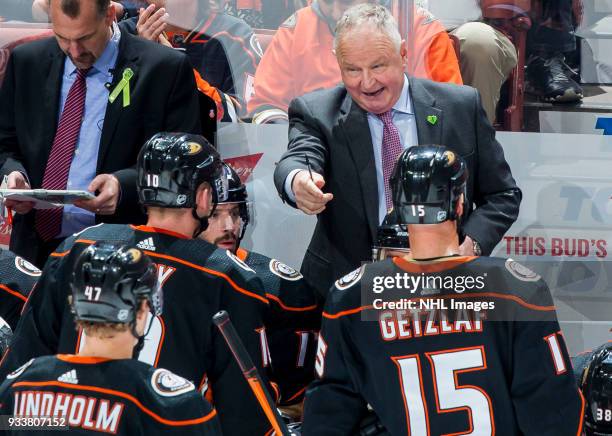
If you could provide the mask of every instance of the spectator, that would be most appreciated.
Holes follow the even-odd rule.
[[[138,223],[144,218],[136,200],[136,172],[134,167],[140,147],[148,137],[162,129],[199,132],[197,92],[188,61],[184,55],[120,31],[114,22],[115,10],[108,0],[50,0],[52,26],[56,37],[21,45],[12,52],[0,94],[0,174],[8,176],[8,188],[84,189],[96,194],[96,198],[53,210],[33,211],[31,202],[6,202],[16,212],[11,241],[11,250],[40,267],[63,238],[98,222]],[[114,101],[109,101],[109,92],[127,81],[127,85]],[[82,119],[81,123],[71,122],[75,119]]]
[[[529,56],[527,69],[528,89],[546,101],[563,103],[580,101],[583,97],[583,91],[579,84],[571,77],[576,74],[565,62],[565,55],[576,50],[576,39],[574,33],[574,26],[580,21],[581,17],[574,15],[573,0],[543,0],[541,12],[539,16],[534,17],[534,23],[528,35],[527,47]]]
[[[255,81],[255,94],[249,101],[248,108],[256,123],[263,123],[275,120],[287,120],[286,112],[291,100],[308,92],[331,87],[340,83],[341,75],[333,51],[334,30],[337,19],[352,5],[364,2],[361,0],[334,0],[330,2],[315,1],[309,6],[299,10],[282,24],[264,55],[257,70]],[[407,47],[409,53],[407,71],[412,75],[442,82],[462,83],[458,62],[451,42],[443,27],[424,9],[415,9],[414,16],[413,34],[409,36]]]
[[[289,109],[289,146],[276,168],[274,178],[277,189],[284,201],[308,214],[318,214],[318,222],[302,265],[302,272],[307,281],[321,293],[325,293],[334,281],[369,259],[377,229],[390,208],[388,177],[393,163],[403,148],[416,144],[438,143],[451,144],[453,151],[464,157],[473,176],[467,187],[468,204],[463,227],[465,238],[461,246],[461,255],[489,254],[516,218],[522,195],[514,180],[501,148],[482,108],[478,91],[473,88],[444,84],[405,76],[408,52],[391,15],[383,6],[363,4],[348,9],[338,24],[334,45],[344,85],[295,98]]]
[[[495,122],[496,114],[496,108],[500,98],[500,89],[517,63],[517,53],[514,45],[505,34],[496,27],[497,23],[489,21],[483,22],[481,10],[481,0],[416,0],[418,4],[428,9],[441,21],[447,30],[459,40],[460,52],[459,58],[461,73],[464,84],[474,87],[479,90],[483,106],[491,123]],[[515,0],[507,0],[511,3]]]
[[[152,4],[146,9],[142,10],[139,18],[135,17],[120,23],[120,27],[145,38],[169,45],[185,52],[195,70],[199,89],[219,103],[220,119],[233,120],[246,112],[246,104],[252,89],[256,68],[261,56],[261,48],[251,28],[242,20],[212,9],[209,0],[147,0]]]

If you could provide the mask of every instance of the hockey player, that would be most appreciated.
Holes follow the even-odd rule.
[[[270,310],[265,320],[267,337],[270,349],[272,373],[271,377],[278,385],[280,392],[279,405],[287,406],[301,402],[307,385],[314,377],[314,356],[316,345],[316,338],[320,325],[321,312],[314,292],[306,283],[299,272],[279,261],[258,253],[239,247],[250,220],[250,213],[247,190],[237,174],[228,164],[224,163],[223,168],[228,181],[227,199],[220,202],[209,219],[209,227],[202,233],[201,237],[223,249],[229,250],[256,272],[262,281],[267,297],[270,301]]]
[[[364,266],[337,281],[329,294],[324,311],[315,367],[319,378],[307,389],[303,435],[351,434],[370,406],[390,434],[419,436],[444,434],[561,436],[581,434],[584,402],[577,389],[549,290],[541,278],[525,267],[509,259],[458,256],[460,223],[464,207],[467,174],[465,161],[444,146],[415,146],[401,154],[390,182],[395,210],[401,222],[408,225],[411,256],[397,257]]]
[[[222,308],[228,311],[245,346],[265,379],[265,366],[268,354],[263,321],[269,302],[262,289],[261,282],[250,268],[234,255],[196,238],[206,228],[208,217],[219,199],[216,194],[226,195],[226,181],[221,170],[221,162],[217,151],[201,136],[178,133],[159,133],[146,142],[137,158],[139,202],[147,209],[148,225],[138,226],[104,224],[92,227],[68,239],[52,254],[24,311],[5,361],[0,369],[5,373],[33,357],[48,354],[79,352],[87,343],[87,333],[72,328],[72,317],[67,307],[65,285],[78,254],[95,241],[101,240],[118,242],[141,248],[156,263],[159,280],[164,289],[165,309],[163,315],[149,318],[147,328],[148,333],[138,356],[139,360],[157,367],[166,368],[195,383],[216,407],[224,434],[244,434],[263,435],[270,426],[220,335],[211,323],[212,316]]]
[[[612,436],[612,340],[591,351],[580,354],[572,359],[575,375],[586,401],[584,432],[585,436]]]
[[[28,418],[51,417],[47,430],[55,426],[70,427],[71,434],[107,433],[125,435],[175,434],[186,435],[221,435],[216,413],[190,382],[164,369],[156,369],[150,365],[132,359],[134,348],[144,333],[148,312],[159,316],[162,311],[162,297],[154,264],[141,250],[119,245],[97,243],[86,248],[77,261],[71,280],[71,308],[78,326],[88,334],[88,341],[77,355],[63,354],[32,359],[8,376],[0,388],[0,413],[18,417],[11,429],[15,434],[29,434]]]

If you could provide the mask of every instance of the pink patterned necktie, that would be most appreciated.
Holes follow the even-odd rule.
[[[392,115],[392,110],[377,115],[383,123],[382,154],[382,162],[385,192],[386,208],[388,212],[392,207],[392,196],[389,184],[389,179],[393,171],[396,162],[403,149],[399,131],[393,122]]]
[[[42,185],[42,189],[66,189],[70,167],[73,158],[81,127],[85,104],[86,90],[86,76],[90,69],[77,69],[77,76],[68,93],[61,116],[45,170]],[[44,241],[51,240],[60,233],[62,220],[63,208],[56,208],[36,211],[35,226],[36,230]]]

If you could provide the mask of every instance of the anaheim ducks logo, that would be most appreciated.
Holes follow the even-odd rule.
[[[291,281],[296,281],[302,279],[303,277],[300,273],[293,268],[275,259],[271,259],[269,265],[270,271],[274,274],[283,279]]]
[[[528,268],[512,259],[507,259],[505,263],[506,268],[513,276],[522,281],[529,282],[534,282],[540,280],[541,276],[537,274]]]
[[[446,156],[447,165],[451,165],[455,162],[456,158],[456,156],[454,152],[450,151],[446,151],[444,154],[445,158]]]
[[[178,396],[195,389],[193,383],[165,369],[159,368],[153,374],[151,380],[152,387],[160,396],[169,397]]]
[[[359,281],[362,276],[365,269],[363,266],[349,273],[340,279],[335,282],[335,286],[340,290],[348,289],[349,288]]]
[[[187,154],[189,155],[193,155],[198,153],[202,150],[202,146],[199,144],[195,142],[189,142],[188,144],[189,150]]]
[[[20,271],[25,274],[30,276],[37,277],[41,276],[41,271],[35,266],[31,263],[21,257],[17,256],[15,259],[15,267]]]
[[[127,252],[130,256],[132,263],[136,263],[140,260],[142,256],[142,252],[139,250],[135,248],[130,248]]]

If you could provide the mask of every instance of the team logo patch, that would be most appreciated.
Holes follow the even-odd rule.
[[[231,259],[243,269],[250,272],[254,273],[256,272],[252,269],[243,261],[228,250],[226,250],[226,253],[230,259]]]
[[[190,391],[195,390],[193,383],[165,369],[159,368],[153,374],[151,380],[152,388],[160,395],[166,397],[171,397],[180,395]]]
[[[335,286],[340,290],[348,289],[349,288],[359,281],[362,276],[365,269],[363,266],[349,273],[340,279],[335,282]]]
[[[23,365],[14,371],[7,375],[6,379],[13,379],[18,377],[31,365],[34,360],[34,357],[27,362]]]
[[[140,260],[142,256],[142,252],[139,250],[135,248],[130,248],[127,252],[131,257],[131,263],[136,263]]]
[[[202,147],[201,145],[195,142],[189,142],[187,145],[189,146],[189,150],[187,154],[189,155],[193,155],[198,153],[201,151]]]
[[[444,157],[445,155],[447,161],[447,165],[451,165],[455,162],[456,158],[455,153],[451,151],[447,151],[444,153]]]
[[[298,271],[291,267],[275,259],[271,259],[269,266],[271,272],[281,278],[287,280],[292,281],[296,281],[302,279],[303,277]]]
[[[15,266],[17,269],[25,274],[32,276],[37,277],[41,276],[41,271],[35,266],[31,263],[21,257],[17,256],[15,259]]]
[[[534,282],[540,280],[540,276],[528,268],[521,264],[511,259],[507,259],[505,263],[506,268],[513,276],[522,281],[529,282]]]

